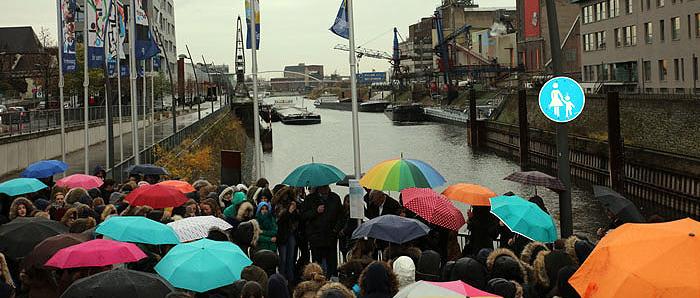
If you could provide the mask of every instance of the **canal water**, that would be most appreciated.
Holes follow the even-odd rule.
[[[518,195],[526,198],[534,194],[534,188],[502,179],[508,175],[519,170],[518,163],[489,152],[474,152],[467,144],[467,128],[447,124],[429,123],[414,125],[395,125],[382,113],[359,113],[362,171],[366,171],[379,162],[400,157],[422,160],[430,164],[446,178],[448,185],[462,182],[483,185],[500,194],[511,191]],[[347,173],[353,173],[353,162],[351,118],[351,112],[322,109],[314,109],[316,113],[321,115],[322,123],[318,125],[300,126],[288,126],[281,123],[273,123],[273,135],[274,151],[263,156],[264,175],[270,180],[272,185],[279,183],[293,170],[298,166],[312,161],[331,164],[336,166]],[[579,233],[593,238],[596,230],[607,223],[604,212],[591,193],[575,187],[572,191],[574,226],[575,233]],[[539,188],[538,193],[544,200],[548,209],[558,224],[558,196],[550,190]],[[336,187],[333,189],[343,197],[347,192],[347,188]],[[305,100],[303,105],[313,111],[313,101]],[[465,212],[467,206],[460,203],[454,203]],[[297,106],[302,105],[302,99],[296,98]],[[391,197],[398,198],[398,193],[392,193]],[[265,101],[275,101],[274,97]],[[435,190],[443,191],[444,187]]]

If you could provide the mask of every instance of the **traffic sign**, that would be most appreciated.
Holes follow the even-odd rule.
[[[539,105],[541,110],[546,117],[555,122],[562,123],[570,122],[578,117],[583,111],[585,104],[585,95],[583,90],[579,83],[572,79],[567,77],[555,77],[546,82],[539,92]]]

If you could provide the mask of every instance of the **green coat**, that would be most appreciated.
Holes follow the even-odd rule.
[[[259,237],[258,242],[257,249],[264,249],[273,251],[273,252],[277,250],[277,244],[274,242],[272,242],[272,238],[277,236],[277,232],[278,228],[276,221],[272,213],[271,207],[269,203],[265,202],[261,202],[258,206],[256,215],[256,219],[258,222],[262,231]],[[268,213],[264,215],[259,211],[264,204],[268,207]]]

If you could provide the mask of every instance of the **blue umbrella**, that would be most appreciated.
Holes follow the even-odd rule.
[[[155,267],[155,271],[175,287],[200,292],[204,292],[230,284],[240,279],[240,275],[243,268],[253,263],[238,246],[228,241],[215,241],[207,239],[202,239],[197,241],[178,245],[171,249]]]
[[[48,187],[47,185],[35,178],[17,178],[0,183],[0,193],[4,193],[10,196],[15,196],[35,192]]]
[[[341,170],[331,165],[320,163],[312,163],[314,162],[300,166],[297,168],[285,178],[282,184],[298,187],[315,187],[328,185],[342,181],[347,176]]]
[[[94,233],[105,235],[112,239],[124,242],[141,243],[157,245],[166,244],[176,244],[180,243],[179,239],[171,227],[156,221],[140,216],[112,216],[97,227]]]
[[[545,243],[552,243],[558,239],[556,226],[554,220],[537,205],[517,196],[498,196],[490,199],[491,205],[491,213],[497,217],[512,231],[534,241],[539,241]]]
[[[52,176],[56,174],[65,172],[69,167],[66,163],[61,161],[55,160],[44,160],[37,162],[30,165],[22,172],[20,176],[26,178],[47,178]]]
[[[402,244],[427,235],[430,230],[428,226],[415,219],[411,219],[394,215],[383,215],[361,224],[352,234],[352,239],[356,239],[365,237],[383,240],[392,243]]]
[[[20,176],[26,178],[47,178],[57,174],[65,172],[68,168],[68,164],[59,160],[43,160],[34,163],[28,166]]]

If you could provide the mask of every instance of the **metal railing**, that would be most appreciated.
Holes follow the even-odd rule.
[[[225,105],[217,110],[205,116],[200,120],[194,122],[152,145],[147,147],[139,152],[140,160],[142,164],[152,164],[158,161],[159,157],[157,156],[155,151],[156,147],[166,150],[171,150],[177,147],[186,139],[191,137],[207,125],[214,122],[222,115],[229,111],[228,105]],[[129,167],[135,164],[134,156],[131,156],[107,171],[108,176],[118,182],[125,181],[130,175],[124,171]]]
[[[48,109],[46,110],[18,111],[8,111],[0,114],[0,138],[8,137],[51,130],[60,128],[60,109]],[[67,129],[75,126],[82,127],[85,117],[83,108],[64,108],[65,126]],[[88,119],[90,124],[99,123],[103,123],[106,116],[106,111],[104,107],[98,106],[88,107]],[[122,112],[123,121],[130,121],[131,113],[131,109],[129,105],[122,105]],[[118,123],[119,108],[115,106],[111,108],[114,123]],[[143,117],[143,105],[137,107],[138,115]],[[150,105],[147,109],[150,111]]]

